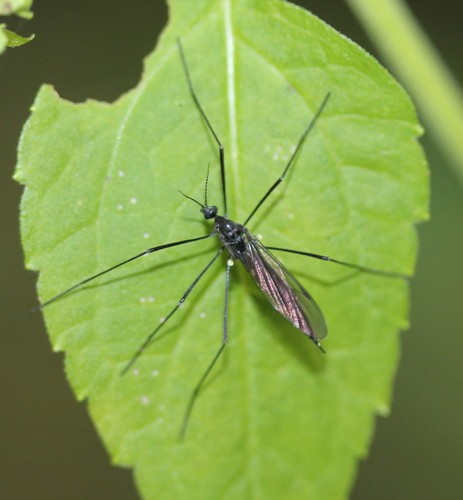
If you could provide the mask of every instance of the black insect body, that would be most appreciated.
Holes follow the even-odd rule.
[[[214,229],[223,244],[233,258],[239,260],[244,263],[245,254],[249,251],[249,246],[246,242],[246,229],[243,225],[236,223],[225,217],[221,216],[216,216],[215,219]]]
[[[214,229],[223,244],[230,254],[232,258],[240,261],[251,275],[272,306],[294,326],[310,337],[323,352],[324,350],[319,341],[327,335],[326,325],[321,310],[311,296],[297,280],[246,227],[227,218],[216,215]]]

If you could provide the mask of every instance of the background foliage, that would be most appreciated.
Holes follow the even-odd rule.
[[[65,457],[69,456],[69,450],[64,445],[65,441],[67,443],[69,439],[71,439],[74,433],[70,432],[64,432],[63,437],[59,439],[60,434],[56,435],[58,433],[64,428],[61,427],[63,418],[60,413],[55,410],[55,404],[50,404],[50,400],[45,397],[46,396],[42,396],[37,399],[35,404],[32,406],[39,409],[39,411],[36,410],[36,415],[38,412],[38,416],[40,416],[40,412],[45,412],[44,415],[48,415],[47,420],[54,418],[52,415],[59,415],[59,425],[54,425],[53,428],[54,429],[53,433],[57,439],[57,449],[61,450],[62,452],[66,454]],[[16,384],[10,384],[11,395],[18,395],[17,388],[19,387],[18,384],[21,379],[20,375],[24,377],[27,382],[27,375],[30,371],[34,369],[34,364],[30,362],[37,359],[37,352],[27,350],[25,346],[29,346],[30,338],[30,330],[23,328],[18,330],[21,332],[24,332],[22,337],[24,342],[21,346],[22,348],[20,353],[27,356],[28,351],[32,355],[29,362],[23,365],[23,369],[19,372],[15,379]],[[440,234],[439,242],[442,245],[445,240],[445,233],[446,235],[449,228],[449,226],[452,222],[452,217],[445,216],[439,221],[440,223],[439,227],[444,232]],[[446,200],[446,204],[451,208],[450,212],[454,214],[462,213],[458,209],[458,205],[451,206],[450,203],[449,193],[451,193],[451,184],[450,184],[442,190],[445,194],[443,195]],[[415,450],[419,450],[420,443],[426,443],[426,446],[431,446],[432,441],[436,434],[429,433],[429,435],[423,436],[418,436],[424,439],[418,439],[416,443]],[[433,354],[432,359],[434,359],[434,355],[437,354],[437,360],[441,359],[439,355],[439,350],[445,347],[446,336],[443,336],[442,340],[437,346],[435,342],[433,344]],[[442,408],[438,405],[432,405],[434,412],[421,412],[421,413],[433,416],[433,414],[436,418],[442,416],[440,412],[445,413],[445,407]],[[419,385],[413,393],[420,395],[420,389],[424,390],[425,387],[428,391],[431,384],[426,383],[426,377],[422,378],[418,381]],[[97,83],[93,80],[91,84],[95,90],[89,94],[94,96],[99,97],[104,96],[108,89],[102,89],[98,91],[97,87],[98,87]],[[77,474],[73,477],[76,477],[76,481],[81,485],[82,477],[80,476],[89,476],[90,470],[88,474],[83,473],[74,467],[69,470],[72,475]],[[58,470],[63,470],[64,464],[62,460],[60,460],[58,465],[58,462],[54,464],[50,465],[54,478],[56,475],[56,468],[58,467]],[[23,421],[22,430],[25,436],[30,436],[32,431],[31,427],[27,425],[28,420]],[[451,313],[451,301],[447,300],[446,303],[446,309],[440,309],[438,306],[437,310],[448,314],[437,315],[440,316],[449,316],[448,312]],[[405,484],[401,486],[405,488],[407,487],[412,488],[419,488],[422,483],[414,481],[413,480],[413,484],[407,482],[405,477]],[[389,440],[386,446],[383,442],[379,455],[382,459],[387,459],[387,454],[385,458],[383,457],[384,451],[388,446],[392,446]],[[60,482],[56,481],[52,483],[47,481],[48,492],[50,492],[50,489],[59,488],[59,483]],[[413,400],[412,408],[415,407],[415,410],[420,409],[419,405],[421,401],[420,398],[415,397]],[[426,454],[421,454],[422,459],[425,467],[428,462],[432,458]],[[413,350],[414,352],[422,346],[420,345],[426,344],[426,342],[420,342],[416,346],[416,336],[413,345]],[[387,481],[384,483],[383,490],[384,492],[387,488],[391,488],[398,487],[396,484],[392,485]],[[69,482],[65,483],[64,479],[73,480],[69,477],[65,478],[66,474],[58,475],[63,478],[63,484],[62,482],[64,488],[69,487]],[[448,453],[450,446],[450,450],[457,448],[452,448],[454,442],[450,440],[446,441],[447,447],[446,453]],[[121,89],[119,88],[114,91],[114,96],[108,96],[106,93],[106,99],[110,99],[116,97],[120,93]],[[449,273],[448,278],[456,280],[456,270],[454,269]],[[390,467],[394,467],[396,458],[393,456],[397,454],[398,447],[392,455],[395,459],[391,459]],[[33,399],[25,398],[22,400],[22,404],[26,405],[34,401]],[[436,386],[439,386],[439,380],[440,380],[439,376],[434,376],[432,380]],[[48,435],[46,441],[47,445],[45,448],[48,450],[50,446],[50,443],[53,443],[53,441]],[[44,385],[37,388],[43,387],[44,390],[49,391],[50,389],[50,381],[46,385],[44,380]],[[442,329],[441,323],[439,321],[439,329],[434,329],[432,339],[435,339],[435,331],[441,331]],[[70,410],[72,413],[80,411],[74,407],[77,405],[71,405]],[[440,446],[435,448],[436,449],[432,451],[439,456],[439,451],[443,449]],[[448,435],[446,433],[443,435],[437,435],[440,439],[439,442],[442,443],[442,438],[446,439],[444,438]],[[450,354],[446,357],[447,360],[453,356],[451,355],[456,355],[456,349],[454,349],[452,354],[448,353]],[[403,443],[399,443],[398,445],[402,454],[404,449]],[[458,235],[456,228],[452,233],[452,238],[454,238]],[[426,410],[428,401],[423,399],[423,405],[426,405],[422,408]],[[418,473],[419,469],[415,469],[411,474],[413,477]],[[92,493],[95,494],[94,484],[90,486]],[[450,250],[448,248],[445,253],[448,260]],[[432,311],[436,311],[436,301],[434,301]],[[57,381],[51,375],[51,385]],[[415,431],[420,429],[420,426],[412,425]],[[35,441],[30,439],[25,441],[29,445]],[[137,78],[137,74],[135,69],[134,74],[133,78],[135,82]],[[53,413],[46,413],[50,407],[54,410]],[[16,405],[21,405],[20,401],[15,397]],[[456,437],[458,437],[458,433],[453,433],[452,440]],[[86,91],[84,90],[81,97],[82,98],[87,95]],[[17,285],[12,283],[11,285],[14,291]],[[38,446],[37,450],[38,454],[43,449]],[[367,480],[372,478],[375,476],[370,473]],[[420,463],[419,459],[418,461],[414,461],[417,465],[418,468]],[[36,395],[37,396],[41,395],[40,390],[38,390]],[[434,469],[434,474],[436,474],[436,470],[440,471],[438,467]],[[406,397],[404,398],[405,403],[410,400]],[[13,295],[11,292],[11,287],[9,290],[9,296]],[[36,467],[37,460],[34,460],[34,467]],[[384,466],[378,471],[385,471]],[[439,426],[442,430],[446,427],[441,425]],[[428,287],[427,290],[428,291],[435,288]],[[432,370],[433,375],[436,375],[436,371]],[[434,276],[433,280],[435,280],[436,276],[435,274],[431,275]],[[42,373],[39,367],[37,372]],[[119,493],[124,490],[119,488]],[[32,298],[29,300],[30,304],[33,300]],[[423,315],[425,313],[421,313],[418,318]],[[431,323],[429,317],[427,323]],[[36,424],[37,420],[36,418],[33,423]],[[359,484],[362,485],[362,477]],[[65,496],[71,499],[71,496],[67,495]],[[147,52],[149,50],[149,46],[145,51]],[[80,444],[78,443],[82,442],[78,440],[76,444]],[[47,467],[46,463],[44,462],[44,467]],[[73,98],[80,98],[74,95]],[[407,336],[405,340],[407,346]],[[458,374],[454,378],[458,379]],[[417,380],[413,376],[413,381]],[[447,390],[451,391],[451,388],[447,388]],[[433,426],[433,430],[435,430],[436,426]],[[441,468],[441,473],[445,472]],[[448,481],[448,485],[453,483]],[[79,89],[83,88],[80,84]],[[98,95],[98,92],[101,92],[101,95]],[[439,188],[436,193],[439,194]],[[422,373],[422,375],[426,375],[427,371],[426,373]],[[452,412],[449,412],[449,415],[452,415]],[[446,473],[449,470],[447,466]],[[380,476],[382,475],[382,472],[379,472]],[[123,17],[122,11],[120,16]],[[423,360],[423,356],[419,359]],[[376,488],[378,484],[376,480]],[[73,62],[75,65],[75,58]],[[114,472],[107,472],[112,474]],[[434,269],[437,268],[433,265]],[[42,77],[41,79],[47,79]],[[51,361],[52,364],[55,361]],[[424,394],[428,394],[426,391]],[[448,415],[447,418],[451,418]],[[419,418],[417,422],[420,422]],[[387,423],[382,425],[388,425]],[[40,439],[39,437],[34,439]],[[15,449],[21,449],[16,447]],[[21,485],[20,487],[26,487]],[[428,492],[429,490],[429,484],[428,486]],[[440,393],[443,394],[442,390]],[[131,86],[129,84],[127,87]],[[33,93],[31,91],[31,96]],[[435,352],[437,348],[437,353]],[[60,363],[55,363],[58,365]],[[103,75],[100,76],[103,78]],[[358,487],[361,489],[361,486]],[[31,295],[33,296],[33,292]],[[422,418],[420,414],[420,418]],[[85,81],[84,84],[85,87]],[[428,309],[431,310],[431,308]],[[40,409],[43,408],[43,410]],[[10,449],[13,450],[13,448]]]

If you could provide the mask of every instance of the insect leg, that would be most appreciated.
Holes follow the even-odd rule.
[[[186,409],[184,417],[181,428],[179,434],[179,440],[183,440],[185,436],[188,425],[189,420],[197,397],[200,391],[203,384],[222,353],[226,345],[227,344],[223,343],[222,344],[212,360],[208,367],[195,387],[193,391]]]
[[[305,256],[338,264],[367,273],[379,275],[387,277],[395,278],[408,279],[409,277],[403,274],[381,270],[364,266],[357,264],[350,263],[333,258],[328,256],[302,251],[278,247],[268,246],[266,249],[286,252]]]
[[[85,284],[99,277],[135,260],[143,256],[165,249],[184,244],[209,238],[212,234],[169,243],[150,248],[109,268],[87,278],[77,283],[69,288],[58,294],[32,309],[32,313],[42,309],[63,296],[71,292]]]
[[[331,93],[327,93],[324,98],[308,125],[299,139],[295,149],[290,158],[283,171],[281,175],[273,184],[267,191],[254,208],[247,218],[243,224],[246,226],[249,221],[254,215],[270,195],[284,179],[289,169],[293,163],[300,150],[304,143],[307,136],[314,126],[319,117],[323,111],[327,103]]]
[[[227,208],[226,182],[225,175],[224,147],[218,136],[212,126],[196,94],[191,78],[183,48],[180,39],[177,39],[177,42],[183,67],[187,80],[190,93],[197,108],[214,138],[218,146],[219,150],[220,167],[221,171],[222,190],[224,205],[224,212],[226,216],[228,211]]]
[[[224,307],[223,324],[223,344],[226,344],[228,341],[228,322],[229,302],[230,280],[230,274],[231,268],[233,264],[230,265],[227,261],[226,270],[225,293]]]
[[[195,403],[201,389],[209,374],[224,350],[228,341],[228,315],[229,301],[230,279],[230,271],[232,266],[227,262],[226,270],[225,293],[223,325],[223,334],[222,343],[206,370],[201,377],[194,389],[190,397],[190,399],[186,409],[179,435],[180,440],[184,439],[190,417]]]
[[[120,374],[121,376],[126,374],[140,356],[152,341],[155,336],[185,301],[196,285],[222,252],[224,248],[221,248],[203,269],[187,289],[178,302],[161,323],[149,334],[129,361],[122,370]]]

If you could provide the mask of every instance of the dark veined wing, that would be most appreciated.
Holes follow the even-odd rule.
[[[327,336],[327,327],[322,312],[314,300],[294,276],[245,228],[243,236],[246,244],[246,251],[239,256],[239,258],[258,286],[274,308],[294,326],[310,337],[321,347],[316,341]]]

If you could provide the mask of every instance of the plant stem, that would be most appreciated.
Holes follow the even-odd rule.
[[[401,0],[346,0],[352,10],[358,18],[380,51],[415,99],[419,110],[428,127],[449,159],[459,179],[463,184],[463,95],[460,87],[405,3]]]

